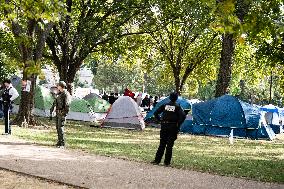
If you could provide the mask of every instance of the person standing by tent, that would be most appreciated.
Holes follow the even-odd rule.
[[[102,97],[102,99],[107,100],[105,101],[109,101],[109,97],[106,93],[105,91]]]
[[[127,88],[125,88],[124,92],[124,96],[128,96],[132,98],[133,100],[135,96],[135,95],[132,91]]]
[[[153,107],[154,101],[153,96],[150,96],[150,103],[149,110],[151,110],[152,105]]]
[[[4,116],[5,128],[5,133],[3,134],[11,134],[10,118],[9,114],[12,108],[13,101],[17,98],[19,97],[19,95],[16,89],[12,86],[11,81],[12,80],[6,79],[5,79],[3,83],[4,85],[4,89],[2,95],[3,112]]]
[[[150,99],[148,95],[146,95],[144,99],[142,101],[142,107],[145,107],[146,111],[149,111],[150,109]]]
[[[107,101],[111,104],[113,104],[115,101],[114,93],[110,93],[110,95],[108,99],[110,99]]]
[[[170,102],[160,107],[154,114],[157,119],[161,121],[160,139],[160,143],[158,149],[156,153],[155,160],[151,163],[155,164],[159,164],[164,154],[165,148],[166,150],[164,164],[165,166],[169,166],[171,162],[172,156],[172,151],[174,144],[174,143],[177,138],[177,133],[178,135],[180,125],[185,121],[186,115],[181,106],[176,103],[176,102],[178,98],[178,94],[174,92],[170,94]],[[158,116],[162,113],[162,117]]]
[[[65,144],[64,131],[64,127],[66,119],[66,117],[69,111],[70,99],[71,98],[69,93],[66,88],[67,85],[66,84],[64,81],[60,81],[57,86],[58,92],[57,96],[50,110],[50,118],[52,121],[52,112],[53,114],[55,108],[56,113],[56,126],[58,137],[58,141],[56,145],[58,147],[63,147],[64,149]]]
[[[136,102],[139,107],[142,105],[142,93],[139,93],[136,99]]]
[[[154,108],[157,104],[159,99],[158,96],[155,96],[153,104],[153,106]]]

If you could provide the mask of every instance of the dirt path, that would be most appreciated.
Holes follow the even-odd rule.
[[[1,170],[0,168],[0,185],[1,189],[15,189],[19,188],[24,189],[50,189],[48,188],[57,189],[73,189],[74,187],[64,185],[49,181],[44,180],[37,178],[21,174],[5,170]]]
[[[213,188],[224,189],[230,188],[237,189],[284,189],[284,185],[258,182],[240,179],[190,171],[182,170],[166,167],[158,166],[154,166],[142,163],[132,162],[119,159],[97,156],[84,153],[54,148],[39,146],[14,139],[9,136],[0,136],[0,167],[56,181],[63,183],[68,183],[77,186],[88,188],[148,188],[172,188],[176,189],[181,188],[192,189],[190,188],[209,189]]]

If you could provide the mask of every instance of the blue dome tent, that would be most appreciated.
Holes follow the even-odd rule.
[[[166,98],[158,102],[156,106],[149,112],[147,114],[144,120],[146,121],[149,120],[154,117],[154,113],[158,110],[158,108],[165,104],[170,102],[170,101],[169,97]],[[177,101],[175,102],[178,104],[185,110],[190,110],[191,108],[191,104],[190,100],[184,99],[186,98],[179,97]]]
[[[192,125],[188,131],[189,133],[219,136],[228,136],[233,128],[234,136],[242,137],[257,138],[266,138],[271,140],[275,138],[275,134],[269,125],[264,124],[261,120],[261,116],[259,108],[253,106],[247,103],[243,102],[232,96],[228,95],[224,95],[224,96],[205,102],[198,103],[193,105],[192,110],[193,121]]]

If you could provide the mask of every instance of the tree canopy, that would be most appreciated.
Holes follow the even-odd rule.
[[[283,52],[284,48],[283,5],[283,0],[260,1],[246,0],[203,0],[199,1],[189,0],[123,0],[119,1],[85,0],[67,0],[63,1],[55,0],[39,1],[1,0],[1,33],[0,55],[1,65],[7,74],[15,69],[22,70],[24,79],[31,79],[34,85],[41,66],[50,61],[57,70],[61,80],[71,83],[76,82],[76,73],[83,66],[90,67],[95,76],[93,81],[95,87],[105,91],[122,90],[127,86],[135,91],[147,92],[154,95],[166,94],[173,90],[191,98],[209,99],[227,92],[237,96],[244,100],[255,103],[267,102],[272,100],[276,103],[282,103],[283,87]]]

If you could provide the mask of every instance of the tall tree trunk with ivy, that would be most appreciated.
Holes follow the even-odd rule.
[[[235,49],[236,39],[234,36],[234,33],[226,32],[222,35],[222,48],[220,61],[220,65],[218,75],[215,92],[215,97],[219,97],[229,92],[229,87],[232,75],[233,59]],[[250,6],[250,1],[241,0],[237,0],[230,3],[234,3],[235,9],[235,14],[239,20],[241,25],[243,22],[244,18],[248,11]],[[216,0],[217,4],[226,2],[228,0]]]

